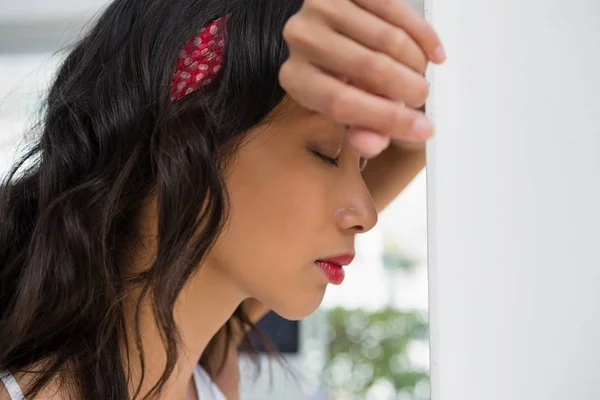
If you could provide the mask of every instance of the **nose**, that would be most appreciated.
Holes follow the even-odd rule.
[[[378,216],[374,203],[368,190],[362,181],[352,193],[346,192],[344,203],[336,212],[336,221],[339,229],[345,232],[355,234],[368,232],[377,224]]]

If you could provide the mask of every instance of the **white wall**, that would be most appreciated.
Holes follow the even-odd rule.
[[[433,92],[429,108],[438,127],[438,135],[429,148],[429,226],[432,394],[434,400],[600,400],[600,135],[600,1],[594,0],[551,1],[547,0],[429,0],[429,15],[445,41],[450,62],[432,72]]]

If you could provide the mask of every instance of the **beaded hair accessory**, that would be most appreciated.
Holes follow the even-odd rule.
[[[212,82],[223,65],[223,59],[222,54],[225,38],[220,35],[222,33],[221,26],[227,20],[228,15],[215,20],[204,26],[200,32],[193,36],[181,50],[175,66],[175,71],[172,79],[171,90],[171,101],[177,101],[189,94]]]

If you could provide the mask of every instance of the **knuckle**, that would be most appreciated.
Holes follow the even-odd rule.
[[[414,53],[415,45],[412,38],[405,32],[398,29],[392,28],[386,34],[382,34],[381,42],[384,44],[386,53],[399,60],[407,58],[407,55],[411,57],[411,66],[418,72],[424,74],[426,71],[428,63],[428,59],[421,49],[417,47],[418,49],[418,53]]]
[[[368,54],[361,57],[357,57],[357,70],[360,72],[361,76],[366,76],[371,77],[375,79],[379,79],[382,75],[386,75],[390,72],[391,68],[391,60],[387,56],[376,54],[374,55]]]
[[[304,0],[304,3],[303,7],[308,11],[313,12],[320,15],[336,15],[336,12],[339,8],[339,1],[335,0]]]
[[[283,28],[282,33],[283,38],[287,41],[289,41],[290,37],[294,34],[295,26],[297,20],[297,16],[291,16],[286,22]]]
[[[423,20],[419,25],[417,29],[418,35],[429,43],[429,42],[433,42],[433,40],[436,36],[435,32],[432,26],[425,20]]]
[[[322,15],[324,14],[328,14],[330,6],[329,8],[330,2],[329,1],[317,0],[305,0],[305,5],[310,11],[315,12]]]
[[[370,57],[366,57],[362,62],[361,76],[367,77],[370,86],[379,92],[385,91],[386,86],[388,86],[390,81],[393,81],[394,77],[394,66],[395,62],[389,56],[381,54]]]
[[[396,8],[397,8],[398,5],[396,0],[379,0],[380,5],[380,9],[385,10],[390,10]]]
[[[374,57],[370,55],[366,55],[357,58],[358,68],[361,73],[368,74],[372,74],[376,72],[381,68],[380,61],[378,57]]]
[[[305,36],[303,26],[304,24],[299,16],[293,16],[289,18],[284,27],[282,33],[284,39],[290,44],[294,44],[302,41]]]
[[[322,1],[316,0],[304,0],[303,5],[303,9],[308,10],[313,10],[319,7],[319,6]]]
[[[291,57],[286,60],[281,66],[279,70],[278,75],[279,82],[282,88],[287,92],[291,94],[296,94],[299,89],[298,83],[302,80],[298,78],[301,74],[301,69],[298,63],[300,62]]]
[[[382,29],[379,33],[379,42],[383,45],[385,52],[391,55],[399,56],[406,50],[408,43],[408,36],[402,31],[390,26]]]
[[[381,122],[383,129],[387,132],[394,132],[398,130],[399,122],[401,121],[401,117],[399,107],[394,106],[390,106],[382,110],[382,115]]]
[[[415,93],[414,98],[414,104],[416,107],[420,107],[425,104],[429,96],[430,90],[429,84],[425,79],[421,79],[415,86],[414,93]]]
[[[302,49],[313,48],[320,45],[320,43],[313,33],[313,29],[310,29],[308,21],[299,17],[289,21],[284,28],[283,36],[291,52],[295,51],[301,51]]]
[[[293,80],[292,78],[294,74],[293,73],[293,67],[288,58],[288,60],[284,61],[284,62],[281,66],[278,73],[278,77],[281,85],[285,90],[288,90],[290,84]]]
[[[418,72],[424,75],[426,74],[428,65],[428,60],[424,55],[417,66],[417,72]]]

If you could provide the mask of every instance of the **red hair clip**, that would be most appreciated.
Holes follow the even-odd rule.
[[[222,52],[225,38],[220,37],[222,23],[228,18],[228,14],[215,20],[203,27],[201,31],[189,40],[187,44],[181,50],[175,66],[175,71],[172,79],[171,94],[171,100],[176,101],[212,82],[219,71],[222,67],[223,63]]]

